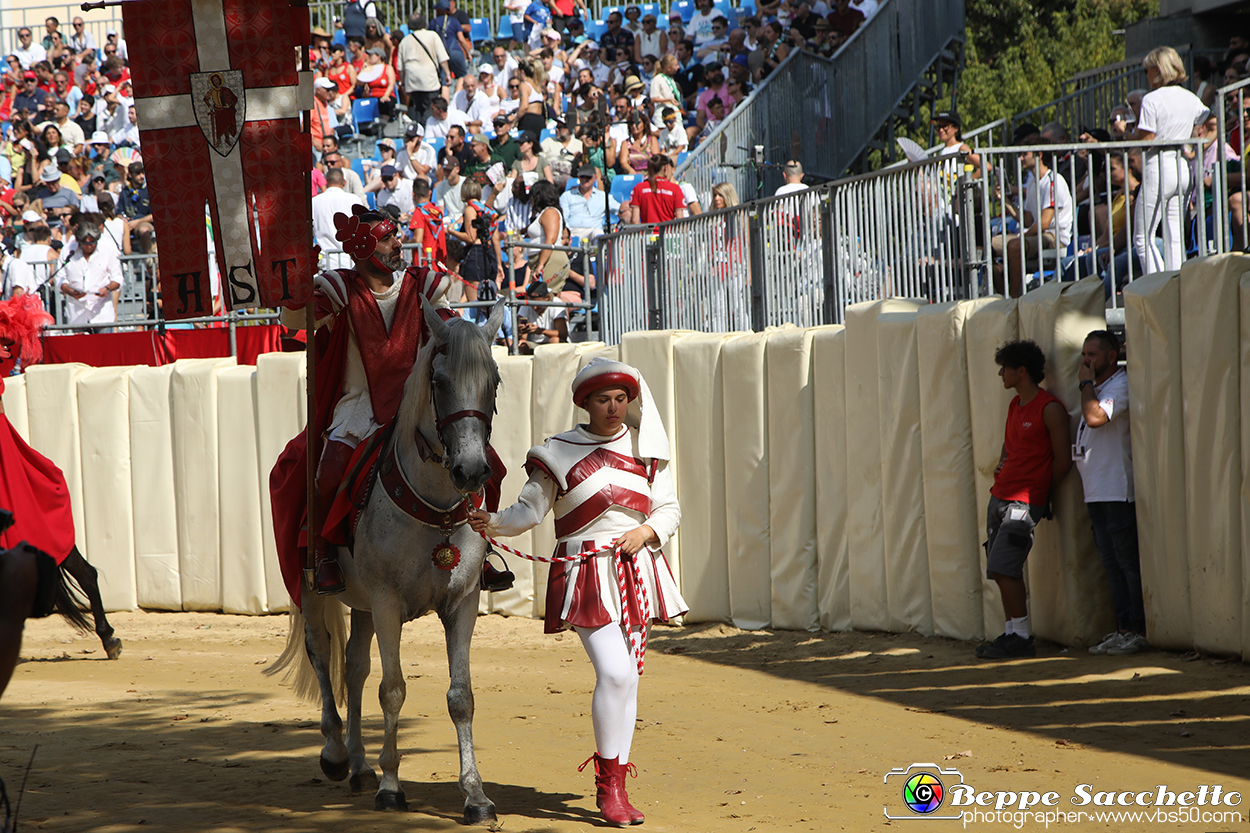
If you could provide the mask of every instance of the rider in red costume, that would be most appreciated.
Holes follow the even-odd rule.
[[[454,316],[443,296],[452,279],[447,273],[426,267],[405,267],[395,222],[383,215],[357,206],[352,216],[336,214],[337,237],[357,268],[324,271],[314,278],[316,374],[313,427],[322,441],[315,486],[319,517],[324,520],[338,491],[350,485],[344,482],[356,448],[395,416],[407,378],[426,335],[420,296],[431,302],[445,319]],[[288,444],[276,463],[270,478],[276,544],[280,560],[287,566],[304,564],[300,550],[308,546],[306,491],[307,434],[302,432]],[[344,584],[335,546],[327,540],[325,526],[313,537],[316,592],[327,596],[342,592]],[[300,603],[299,569],[282,570],[293,602]],[[304,329],[304,311],[283,310],[283,323],[294,329]],[[502,589],[492,567],[484,578],[484,589]]]

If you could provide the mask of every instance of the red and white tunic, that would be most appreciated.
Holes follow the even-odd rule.
[[[516,504],[491,516],[490,533],[500,536],[515,536],[535,526],[554,508],[558,557],[598,549],[645,522],[654,530],[660,544],[646,547],[633,557],[623,556],[625,569],[618,572],[617,553],[611,550],[583,559],[555,564],[549,573],[545,632],[552,633],[572,627],[592,628],[622,621],[622,582],[629,622],[635,626],[647,619],[666,621],[688,611],[661,547],[674,533],[680,520],[680,511],[667,461],[637,457],[635,431],[625,426],[612,438],[590,433],[586,426],[579,426],[529,450],[525,467],[531,475]]]

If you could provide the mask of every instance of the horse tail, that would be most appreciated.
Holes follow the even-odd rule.
[[[281,655],[262,672],[269,677],[285,672],[280,682],[289,686],[298,698],[313,704],[321,704],[321,694],[319,682],[308,655],[305,636],[308,624],[300,608],[293,604],[289,608],[289,627],[286,644]],[[346,680],[345,659],[348,634],[346,607],[331,597],[322,597],[316,601],[322,606],[321,618],[330,638],[330,654],[328,661],[332,689],[336,703],[340,705],[346,701]]]
[[[87,603],[75,588],[79,586],[63,564],[57,568],[55,578],[49,575],[49,579],[54,582],[55,610],[69,625],[83,633],[91,633],[93,629],[92,625],[87,619],[84,612]]]

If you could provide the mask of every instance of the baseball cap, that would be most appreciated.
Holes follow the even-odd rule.
[[[596,175],[597,169],[594,165],[588,164],[584,164],[578,169],[577,174],[578,177],[589,177],[593,178]]]
[[[71,152],[66,148],[60,148],[56,153],[55,157],[57,161],[58,165],[68,164],[71,158]]]
[[[536,144],[538,141],[538,135],[532,131],[527,130],[521,132],[517,138],[517,142],[520,143],[528,142]]]
[[[598,43],[594,40],[586,41],[585,48],[589,50],[599,50],[600,48]]]
[[[747,60],[747,55],[734,55],[734,63],[741,67],[747,66],[751,62]]]
[[[397,173],[397,169],[392,165],[383,165],[380,172],[381,178],[385,179],[394,177]]]
[[[424,129],[422,125],[418,123],[410,124],[405,132],[405,138],[410,139],[424,135]]]
[[[435,10],[448,10],[450,6],[449,0],[437,0],[435,4]]]
[[[89,144],[101,144],[110,145],[111,141],[108,135],[105,131],[96,130],[91,136]]]
[[[24,223],[35,223],[42,222],[44,218],[34,210],[28,209],[22,214],[21,218]]]
[[[544,280],[536,280],[528,284],[525,291],[527,297],[540,297],[549,295],[549,288]]]
[[[330,79],[325,77],[319,77],[314,82],[314,87],[321,89],[337,89],[336,83]]]
[[[483,63],[478,68],[478,74],[489,74],[493,76],[495,72],[495,69],[493,65]]]
[[[560,34],[555,30],[551,28],[547,28],[542,31],[542,36],[547,39],[560,40],[561,38]]]
[[[38,80],[38,75],[33,71],[28,70],[23,73],[23,80]]]
[[[484,134],[478,133],[480,134],[474,134],[471,141],[489,145],[490,139]]]
[[[41,173],[40,178],[42,182],[50,182],[59,181],[62,176],[58,167],[53,165],[47,165]]]
[[[669,13],[668,18],[670,20],[682,20],[682,14],[678,11],[674,10]]]
[[[106,84],[104,88],[104,94],[113,93],[117,93],[117,87],[112,84]]]
[[[494,116],[492,122],[494,126],[500,126],[508,123],[509,120],[507,116],[501,113]]]
[[[108,35],[119,34],[118,29],[111,27],[106,29],[106,36]]]
[[[393,140],[389,138],[382,138],[376,143],[379,148],[384,147],[389,149],[393,151],[395,150],[395,145]]]
[[[934,114],[931,120],[935,123],[945,121],[957,127],[961,127],[961,122],[958,116],[952,111],[943,110]]]

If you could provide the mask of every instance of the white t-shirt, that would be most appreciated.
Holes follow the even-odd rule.
[[[863,13],[866,21],[870,19],[878,11],[879,5],[878,0],[852,0],[851,6]]]
[[[800,191],[807,190],[808,186],[800,182],[801,183],[788,183],[784,184],[777,189],[774,196],[781,196]]]
[[[697,50],[713,39],[712,21],[717,17],[723,16],[719,10],[714,7],[707,13],[696,12],[685,28],[686,35],[693,39]]]
[[[1066,181],[1051,171],[1047,171],[1041,179],[1039,188],[1034,174],[1030,170],[1025,181],[1023,209],[1033,216],[1035,223],[1040,217],[1040,212],[1052,206],[1056,211],[1050,227],[1042,229],[1055,234],[1059,249],[1066,248],[1072,238],[1073,222],[1073,201]],[[1040,203],[1034,194],[1035,190],[1040,194]]]
[[[1079,452],[1083,447],[1087,453],[1083,459],[1078,455],[1076,466],[1081,476],[1086,502],[1119,501],[1135,501],[1130,427],[1128,375],[1125,369],[1119,367],[1113,375],[1100,385],[1095,385],[1095,397],[1110,421],[1097,429],[1087,426],[1083,417],[1079,423],[1074,442]]]
[[[65,296],[67,324],[78,325],[89,323],[106,323],[115,321],[115,311],[111,292],[101,295],[95,294],[105,289],[111,281],[121,285],[123,280],[119,259],[114,251],[98,250],[89,260],[78,254],[66,265],[62,282],[77,290],[87,293],[82,299]]]
[[[485,125],[490,124],[494,109],[491,104],[488,96],[476,89],[472,102],[468,100],[464,90],[455,93],[452,104],[455,111],[459,111],[465,114],[467,122],[479,122]]]
[[[428,140],[434,138],[446,138],[451,126],[456,125],[466,128],[468,119],[465,113],[451,106],[447,112],[447,118],[438,121],[432,114],[428,119],[425,125],[424,139]]]
[[[343,245],[336,237],[336,229],[333,219],[335,213],[351,214],[352,206],[365,204],[363,200],[339,187],[329,187],[311,200],[315,240],[322,250],[323,268],[330,269],[351,268],[353,264],[350,256],[344,253],[326,254],[334,250],[341,250]]]
[[[1153,132],[1156,139],[1183,139],[1192,137],[1194,126],[1203,123],[1207,117],[1208,109],[1197,96],[1183,87],[1173,85],[1159,88],[1144,96],[1141,103],[1141,111],[1137,126],[1139,130]]]
[[[15,288],[20,288],[26,293],[32,293],[36,291],[40,282],[36,279],[34,271],[30,265],[13,255],[8,255],[0,269],[0,298],[8,299]]]

